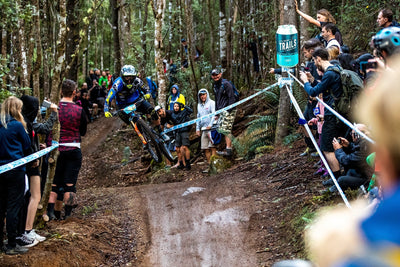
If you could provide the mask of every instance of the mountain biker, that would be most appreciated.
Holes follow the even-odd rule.
[[[136,109],[141,113],[146,114],[150,114],[153,121],[158,120],[158,116],[151,104],[148,101],[151,96],[149,90],[145,86],[142,80],[138,76],[136,69],[131,65],[126,65],[121,68],[120,76],[115,81],[107,96],[104,107],[105,117],[112,117],[112,115],[109,111],[109,108],[112,101],[115,97],[117,107],[119,110],[118,115],[125,123],[129,124],[130,115],[121,110],[122,109],[133,104],[136,104]]]

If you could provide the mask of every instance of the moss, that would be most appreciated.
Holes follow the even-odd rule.
[[[216,174],[221,173],[225,170],[231,167],[232,163],[229,160],[217,155],[213,155],[210,159],[210,174]]]

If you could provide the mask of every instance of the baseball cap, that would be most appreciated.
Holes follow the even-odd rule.
[[[161,109],[162,109],[162,107],[158,105],[153,109],[157,112]]]
[[[211,71],[211,75],[217,75],[221,73],[221,70],[217,68],[216,68]]]
[[[186,40],[187,39],[183,38],[182,37],[181,42],[186,42]]]
[[[207,90],[203,88],[199,90],[199,94],[207,94]]]

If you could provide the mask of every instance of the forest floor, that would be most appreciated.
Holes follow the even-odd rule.
[[[302,231],[309,217],[318,207],[341,201],[337,196],[321,196],[321,177],[313,175],[316,158],[299,157],[305,146],[301,140],[249,161],[235,159],[233,166],[222,174],[210,175],[201,172],[207,167],[204,157],[197,157],[190,171],[158,169],[154,166],[150,167],[150,158],[142,150],[135,135],[116,118],[110,119],[101,118],[89,125],[87,135],[82,142],[84,159],[77,187],[79,199],[79,207],[73,211],[73,216],[63,221],[49,221],[39,233],[46,236],[47,240],[30,249],[26,255],[10,256],[0,253],[0,266],[269,266],[279,260],[305,256]],[[129,145],[132,152],[128,165],[121,164],[124,148]]]

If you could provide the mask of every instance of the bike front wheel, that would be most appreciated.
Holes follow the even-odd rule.
[[[154,160],[158,163],[162,162],[162,157],[160,149],[158,143],[154,134],[151,130],[149,126],[141,119],[139,119],[136,123],[137,126],[145,139],[147,143],[147,149]]]
[[[175,162],[175,159],[171,153],[171,152],[168,148],[166,143],[164,141],[160,141],[162,142],[159,142],[159,146],[162,153],[170,162]]]

